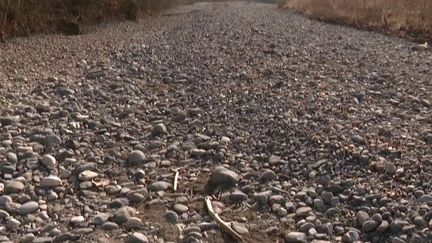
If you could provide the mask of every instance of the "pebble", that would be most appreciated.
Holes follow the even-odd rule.
[[[151,191],[156,191],[154,192],[162,191],[166,191],[167,189],[172,187],[171,183],[170,183],[163,181],[158,181],[153,183],[147,188]]]
[[[61,179],[57,176],[53,175],[48,175],[50,176],[45,177],[41,180],[40,185],[42,187],[57,187],[62,185],[62,183]]]
[[[106,222],[101,225],[101,229],[105,231],[110,231],[114,230],[119,229],[119,225],[113,222]]]
[[[210,182],[211,185],[216,186],[224,186],[229,187],[233,186],[240,180],[240,176],[237,173],[222,166],[217,166],[213,171],[211,175]]]
[[[127,243],[149,243],[149,241],[147,237],[143,234],[138,232],[136,232],[132,233],[129,237],[128,236]]]
[[[119,208],[114,215],[114,220],[117,224],[121,224],[126,223],[129,218],[131,217],[135,217],[136,213],[136,210],[133,208],[128,206],[124,206],[120,208]]]
[[[23,191],[25,187],[23,183],[19,181],[14,180],[6,183],[4,188],[4,192],[8,194],[13,193],[18,193]]]
[[[50,168],[55,168],[57,165],[57,160],[51,155],[47,155],[49,154],[42,156],[42,164],[47,167]]]
[[[308,241],[306,234],[301,232],[290,232],[285,235],[285,242],[288,243],[307,243]]]
[[[38,203],[33,201],[29,201],[21,205],[18,209],[18,213],[22,215],[25,215],[33,213],[37,211],[39,207],[39,205]]]
[[[167,221],[168,222],[174,224],[176,224],[178,222],[179,218],[178,214],[176,212],[169,210],[168,211],[164,213],[166,214],[164,216]]]
[[[298,216],[305,216],[309,214],[311,211],[312,213],[312,208],[310,207],[301,207],[297,209],[295,213]]]
[[[82,181],[88,181],[93,179],[97,177],[98,177],[98,173],[94,172],[90,170],[86,170],[82,172],[78,175],[78,179]]]
[[[353,243],[359,240],[360,240],[360,235],[355,231],[348,231],[348,232],[344,234],[342,238],[343,242],[348,243]]]
[[[137,165],[141,165],[142,164],[146,161],[146,157],[144,153],[142,151],[138,150],[133,150],[129,155],[129,156],[127,160],[128,164],[133,166]]]

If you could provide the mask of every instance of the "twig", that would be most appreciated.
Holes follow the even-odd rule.
[[[232,236],[235,240],[239,242],[243,242],[243,238],[236,232],[225,222],[220,218],[218,214],[215,213],[213,207],[212,208],[211,198],[210,196],[206,196],[205,199],[205,203],[209,214],[216,222],[223,232],[224,232]]]
[[[173,187],[174,193],[177,189],[178,180],[179,174],[179,170],[177,169],[175,170],[174,183]]]

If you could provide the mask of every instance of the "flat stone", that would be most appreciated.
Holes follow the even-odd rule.
[[[162,191],[166,191],[167,189],[172,187],[172,184],[164,181],[158,181],[153,183],[147,188],[151,191],[156,191],[154,192]]]
[[[141,219],[140,219],[136,217],[130,217],[125,224],[125,227],[129,229],[133,229],[142,227],[143,224]]]
[[[115,230],[119,228],[119,225],[113,222],[106,222],[102,224],[101,227],[102,230],[109,231]]]
[[[39,207],[39,204],[37,202],[33,201],[29,201],[21,205],[18,209],[18,213],[22,215],[25,215],[33,213],[37,211]]]
[[[233,222],[232,225],[232,227],[237,233],[242,234],[248,234],[249,232],[249,231],[245,224],[240,223],[236,222]]]
[[[34,239],[32,243],[51,243],[53,242],[53,238],[51,237],[36,237],[38,238]]]
[[[62,185],[62,183],[61,179],[57,176],[53,175],[48,175],[50,176],[45,177],[41,180],[40,185],[42,187],[57,187]]]
[[[309,214],[312,210],[312,208],[310,207],[301,207],[297,209],[295,213],[298,216],[305,216]]]
[[[180,214],[183,213],[187,212],[189,209],[186,205],[180,204],[175,204],[173,207],[174,211]]]
[[[135,232],[129,236],[127,240],[127,243],[149,243],[149,241],[147,237],[143,234],[138,232]]]
[[[98,177],[98,173],[94,172],[90,170],[86,170],[82,172],[78,175],[78,179],[82,181],[88,181],[93,179],[97,177]]]
[[[70,220],[71,223],[73,224],[77,224],[81,223],[85,221],[85,218],[83,216],[79,215],[80,216],[73,216]]]
[[[21,181],[13,180],[6,183],[4,188],[4,192],[8,194],[13,193],[17,193],[22,192],[25,188],[24,184]]]
[[[420,203],[427,203],[432,202],[432,195],[423,195],[421,196],[416,200]]]

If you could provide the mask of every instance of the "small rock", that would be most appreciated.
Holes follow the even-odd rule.
[[[79,224],[85,221],[85,218],[84,217],[80,215],[81,216],[75,216],[70,219],[70,222],[73,224]]]
[[[47,167],[50,168],[55,168],[57,166],[57,162],[55,158],[51,155],[44,155],[42,158],[42,164]]]
[[[18,193],[23,191],[25,187],[23,183],[19,181],[15,180],[14,180],[7,182],[4,188],[4,192],[8,194],[13,193]]]
[[[348,232],[344,234],[342,238],[343,242],[348,243],[353,243],[359,240],[360,238],[359,233],[355,231],[348,231]]]
[[[38,238],[34,239],[32,243],[51,243],[53,242],[53,238],[51,237],[36,237]]]
[[[162,191],[166,191],[168,188],[172,187],[171,183],[170,183],[163,181],[158,181],[153,183],[147,188],[151,191],[156,191],[154,192]]]
[[[288,243],[306,243],[308,242],[306,234],[301,232],[290,232],[285,235],[285,242]]]
[[[136,210],[133,208],[128,206],[124,206],[124,207],[119,208],[116,212],[114,216],[114,222],[118,223],[116,224],[121,224],[126,223],[129,218],[131,217],[135,217],[136,213]]]
[[[392,175],[396,172],[397,168],[394,164],[395,163],[389,162],[387,164],[386,162],[385,169],[385,173],[391,175]]]
[[[128,243],[149,243],[149,241],[147,237],[143,234],[138,232],[135,232],[129,236],[127,242]]]
[[[113,222],[106,222],[101,225],[101,229],[105,231],[110,231],[115,230],[119,228],[119,225]]]
[[[18,209],[18,213],[22,215],[25,215],[30,214],[38,210],[39,206],[40,205],[36,202],[34,201],[30,201],[21,205]]]
[[[7,228],[9,228],[11,230],[15,230],[19,229],[19,228],[21,224],[21,222],[14,218],[11,218],[7,220],[6,224]]]
[[[178,222],[179,217],[177,213],[173,211],[169,210],[165,213],[165,215],[164,216],[166,220],[170,223],[175,224]]]
[[[130,154],[127,160],[128,164],[133,166],[136,165],[140,165],[144,163],[146,159],[146,157],[144,153],[142,151],[138,150],[133,150]]]
[[[272,195],[272,191],[270,190],[266,191],[257,193],[254,194],[254,198],[257,203],[262,206],[267,205],[268,200],[271,195]]]
[[[98,177],[98,173],[94,172],[90,170],[86,170],[82,172],[78,175],[78,179],[82,181],[88,181],[93,179],[97,177]]]
[[[305,216],[309,214],[312,210],[312,208],[310,207],[301,207],[297,209],[295,213],[298,216]]]
[[[152,132],[151,132],[153,136],[159,136],[167,134],[167,130],[166,126],[162,123],[160,123],[158,124],[153,127]]]
[[[180,214],[187,212],[189,209],[186,205],[180,204],[175,204],[173,207],[174,211]]]
[[[237,173],[222,166],[217,166],[214,170],[211,175],[210,182],[209,182],[212,186],[217,187],[221,186],[224,187],[231,187],[235,185],[240,179],[240,177]]]
[[[50,176],[45,177],[41,180],[40,185],[42,187],[57,187],[62,185],[62,183],[61,179],[57,176],[53,175],[48,175]]]
[[[360,226],[363,225],[364,222],[370,219],[370,217],[368,213],[364,211],[358,211],[356,215],[356,217],[357,221]]]
[[[378,225],[378,223],[374,220],[366,220],[362,225],[362,231],[365,232],[369,232],[374,230]]]
[[[232,227],[237,233],[242,234],[248,234],[249,232],[249,231],[246,226],[247,225],[236,222],[233,222],[232,225]]]
[[[277,176],[274,171],[269,169],[265,169],[262,173],[261,177],[260,175],[260,180],[263,181],[271,181],[276,179],[277,177]]]

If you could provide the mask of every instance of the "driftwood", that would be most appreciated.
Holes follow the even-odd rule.
[[[211,197],[207,196],[205,198],[205,203],[209,214],[216,222],[220,228],[222,232],[227,234],[233,237],[236,241],[241,242],[243,242],[243,238],[237,232],[232,229],[230,225],[221,219],[218,214],[216,214],[212,206],[211,199]]]

